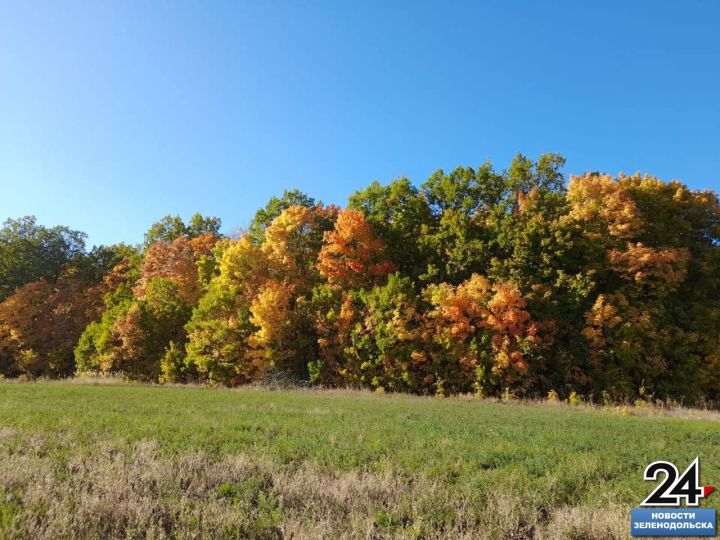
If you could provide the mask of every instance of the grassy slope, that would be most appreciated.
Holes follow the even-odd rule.
[[[159,535],[272,536],[394,536],[593,537],[624,536],[628,527],[627,512],[649,492],[651,485],[640,480],[645,465],[660,458],[684,467],[698,454],[702,460],[702,482],[720,484],[720,421],[621,416],[608,411],[493,403],[489,401],[429,399],[350,392],[294,392],[40,383],[36,384],[0,384],[0,456],[6,464],[0,483],[0,525],[8,536],[80,534],[83,526],[113,537],[151,528]],[[94,523],[57,523],[59,510],[51,508],[43,522],[30,519],[41,507],[64,503],[65,507],[89,505],[88,514],[103,503],[103,488],[108,503],[114,497],[126,498],[129,504],[156,506],[139,512],[114,510]],[[137,455],[150,452],[145,468],[162,477],[153,480],[144,500],[134,500],[144,479]],[[103,463],[115,459],[114,473],[139,478],[111,488],[105,485]],[[171,479],[182,473],[198,476],[196,492]],[[41,482],[56,495],[48,502],[30,487]],[[81,480],[72,475],[74,465],[89,473]],[[9,473],[12,460],[26,460],[12,469]],[[90,503],[77,493],[92,494]]]

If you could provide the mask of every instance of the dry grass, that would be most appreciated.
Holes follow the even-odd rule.
[[[535,400],[513,400],[514,403],[537,407],[582,410],[614,415],[629,416],[637,416],[647,418],[664,418],[695,419],[720,421],[720,411],[715,409],[686,407],[675,403],[661,403],[641,402],[641,405],[631,403],[603,405],[585,402],[578,405],[570,405],[563,401]]]
[[[627,530],[627,509],[560,508],[547,515],[529,506],[522,497],[499,493],[477,505],[478,493],[453,492],[441,482],[389,473],[326,472],[306,462],[284,467],[240,453],[214,458],[203,452],[164,456],[154,441],[142,441],[133,445],[110,443],[94,447],[91,452],[69,438],[48,444],[39,437],[27,437],[7,427],[0,429],[0,492],[6,495],[0,506],[0,529],[7,538],[48,539],[73,538],[413,538],[571,538],[599,539],[624,538]]]

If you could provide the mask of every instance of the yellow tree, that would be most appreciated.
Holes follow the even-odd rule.
[[[246,383],[259,378],[264,362],[257,363],[257,359],[249,342],[250,338],[258,329],[251,321],[250,306],[269,278],[268,261],[264,252],[252,242],[250,237],[246,235],[237,240],[223,240],[218,247],[218,273],[212,279],[186,327],[188,333],[187,352],[187,363],[195,368],[202,379],[232,385]]]
[[[618,239],[628,239],[637,236],[643,229],[644,221],[639,213],[637,205],[622,183],[607,175],[591,174],[572,177],[568,186],[567,199],[570,204],[570,210],[568,218],[582,225],[584,233],[593,240],[603,239],[608,236]]]

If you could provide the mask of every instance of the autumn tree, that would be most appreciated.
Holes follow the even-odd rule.
[[[385,186],[375,181],[363,190],[359,190],[350,197],[348,207],[363,212],[367,220],[387,248],[387,252],[392,254],[392,259],[401,273],[416,280],[427,271],[430,254],[421,241],[434,221],[432,211],[423,193],[406,178],[399,178]]]
[[[427,312],[424,333],[425,349],[422,353],[422,360],[428,363],[434,384],[441,393],[474,390],[484,392],[495,392],[508,385],[521,390],[531,384],[531,353],[541,345],[538,327],[526,309],[527,304],[517,287],[507,283],[493,284],[484,277],[475,274],[456,287],[445,284],[429,286],[423,293],[432,308]]]
[[[286,277],[302,288],[306,285],[318,280],[316,267],[324,235],[332,227],[337,215],[337,209],[332,206],[328,207],[318,206],[311,209],[303,206],[290,206],[279,214],[266,229],[261,248],[268,260],[270,272],[278,279]]]
[[[315,316],[305,308],[313,288],[319,284],[320,275],[316,267],[324,233],[331,228],[337,214],[335,207],[291,205],[280,212],[263,230],[260,244],[249,234],[237,240],[226,240],[219,261],[219,273],[210,283],[206,294],[188,325],[189,341],[187,347],[189,362],[196,366],[200,375],[232,384],[260,379],[274,371],[291,377],[308,378],[308,364],[317,354],[317,343],[312,322]]]
[[[225,240],[219,245],[218,274],[212,279],[186,327],[188,335],[187,352],[187,365],[196,370],[202,380],[233,385],[249,382],[256,378],[262,366],[256,365],[250,354],[248,339],[257,330],[251,321],[250,304],[268,278],[268,263],[263,253],[247,235],[238,240]]]
[[[157,277],[151,280],[147,286],[142,297],[133,302],[123,316],[118,318],[113,324],[113,339],[116,344],[109,353],[103,369],[108,372],[121,372],[137,379],[157,381],[162,373],[162,361],[178,346],[184,346],[186,339],[184,326],[191,316],[192,305],[188,302],[180,283],[170,278]]]
[[[126,268],[117,290],[105,299],[106,309],[100,321],[89,325],[81,337],[75,350],[75,355],[78,371],[96,371],[108,373],[122,373],[131,377],[146,380],[190,380],[194,373],[194,367],[187,365],[183,351],[187,340],[185,327],[204,290],[205,282],[210,280],[215,271],[215,256],[214,247],[219,238],[212,232],[208,231],[192,237],[182,233],[171,241],[158,240],[145,249],[142,259],[135,259],[132,267]]]
[[[718,298],[715,278],[710,276],[717,263],[717,219],[719,206],[716,195],[705,192],[692,192],[677,182],[666,183],[649,176],[613,177],[594,174],[572,179],[568,196],[571,207],[568,217],[595,247],[599,257],[587,263],[596,274],[597,299],[586,315],[586,326],[582,333],[590,345],[590,363],[583,377],[596,388],[625,396],[635,394],[641,386],[659,394],[697,399],[701,392],[694,382],[709,360],[718,335],[717,313],[710,306]]]
[[[140,273],[134,291],[138,297],[144,296],[150,282],[157,278],[169,278],[177,282],[180,291],[186,301],[190,304],[195,304],[199,299],[202,287],[198,267],[198,262],[203,256],[207,256],[217,238],[208,232],[207,236],[199,237],[189,241],[186,236],[181,236],[170,242],[156,242],[147,249],[140,268]],[[197,240],[209,240],[207,245]]]
[[[306,194],[296,189],[286,191],[279,197],[273,196],[267,203],[265,207],[258,210],[250,224],[248,230],[248,234],[252,241],[257,245],[263,242],[265,231],[276,218],[285,210],[293,206],[304,207],[310,209],[323,204]]]
[[[412,360],[411,355],[415,341],[414,331],[417,326],[418,303],[419,299],[411,280],[392,273],[385,284],[353,291],[339,298],[340,302],[326,316],[323,322],[326,326],[321,334],[321,361],[319,373],[324,375],[323,382],[333,381],[333,376],[326,372],[330,366],[344,385],[399,391],[419,391],[410,373]]]
[[[73,348],[88,323],[100,317],[103,305],[103,296],[107,289],[105,285],[74,279],[62,279],[52,282],[41,279],[21,287],[12,295],[0,304],[0,373],[10,376],[21,374],[33,376],[66,376],[74,373]]]
[[[346,288],[356,288],[371,284],[394,270],[394,265],[388,258],[383,244],[360,211],[352,209],[347,209],[340,212],[335,222],[334,230],[325,232],[323,247],[320,252],[318,260],[318,267],[321,273],[330,283]]]
[[[327,386],[348,386],[439,395],[472,392],[496,396],[508,390],[519,395],[542,396],[552,389],[564,397],[575,391],[593,400],[650,398],[713,403],[720,401],[720,204],[717,195],[646,175],[618,176],[590,173],[564,180],[562,156],[546,153],[534,161],[518,153],[507,168],[495,171],[491,163],[436,172],[418,187],[403,177],[385,185],[375,182],[351,196],[347,209],[325,206],[297,190],[273,198],[255,216],[246,234],[220,239],[218,219],[194,215],[187,224],[179,216],[167,216],[148,230],[142,250],[123,245],[85,248],[83,234],[65,227],[43,228],[32,217],[7,221],[0,231],[0,372],[6,375],[55,376],[84,371],[122,373],[134,379],[235,385],[281,378]]]

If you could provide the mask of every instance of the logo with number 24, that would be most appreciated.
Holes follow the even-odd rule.
[[[644,480],[657,481],[664,473],[664,477],[659,484],[640,505],[645,507],[652,506],[680,506],[683,502],[687,506],[698,506],[701,498],[708,497],[715,488],[711,486],[701,486],[699,478],[699,460],[697,456],[684,472],[680,475],[677,467],[672,463],[665,461],[657,461],[652,463],[645,469]]]

